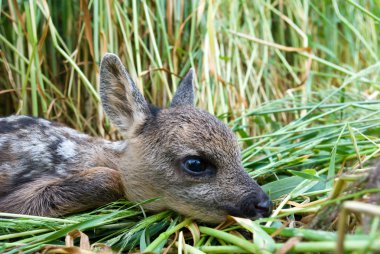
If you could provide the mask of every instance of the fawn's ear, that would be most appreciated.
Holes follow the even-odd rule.
[[[100,94],[103,107],[108,117],[119,129],[122,133],[128,136],[132,135],[136,129],[141,125],[150,114],[149,108],[147,103],[123,65],[116,54],[106,53],[101,62],[100,73]]]
[[[194,106],[194,71],[192,67],[181,82],[173,98],[171,103],[171,107],[184,106]]]

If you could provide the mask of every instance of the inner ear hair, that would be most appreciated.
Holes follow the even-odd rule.
[[[108,52],[102,59],[100,70],[100,93],[103,107],[111,122],[115,124],[124,135],[130,136],[145,120],[150,114],[148,104],[140,92],[118,57]]]

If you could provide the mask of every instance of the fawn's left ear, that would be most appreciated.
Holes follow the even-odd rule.
[[[192,67],[188,72],[185,77],[181,82],[172,100],[170,107],[185,106],[194,106],[194,70]]]
[[[108,117],[119,129],[122,133],[128,136],[132,135],[137,128],[141,126],[150,115],[148,104],[128,73],[125,69],[119,58],[115,54],[107,53],[102,60],[100,70],[100,93],[103,107]]]

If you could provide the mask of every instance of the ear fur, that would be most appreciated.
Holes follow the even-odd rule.
[[[123,65],[120,60],[115,54],[107,53],[104,56],[101,62],[100,73],[100,94],[103,108],[109,118],[119,129],[124,134],[130,136],[145,120],[150,114],[149,108],[147,103]]]
[[[173,97],[170,108],[171,107],[184,106],[194,106],[194,70],[192,67],[181,82],[174,96]]]

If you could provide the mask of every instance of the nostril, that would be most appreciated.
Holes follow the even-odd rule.
[[[255,205],[255,207],[258,211],[260,213],[265,216],[269,216],[271,214],[272,210],[272,202],[268,199],[266,200],[261,201]]]
[[[255,218],[266,217],[270,216],[270,215],[272,211],[272,203],[269,197],[265,195],[266,196],[257,197],[257,196],[256,192],[254,195],[250,195],[247,197],[242,199],[242,200],[233,210],[229,209],[228,210],[229,214],[234,216],[250,218]]]

